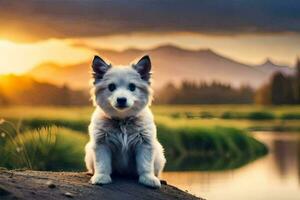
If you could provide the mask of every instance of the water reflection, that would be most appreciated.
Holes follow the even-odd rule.
[[[185,156],[174,158],[167,158],[168,161],[166,166],[165,171],[208,171],[225,170],[238,168],[247,164],[255,160],[261,156],[264,156],[262,155],[257,156],[255,155],[248,155],[246,156],[244,155],[232,157],[232,156],[227,158],[214,156],[216,157],[209,156],[211,157],[206,157],[194,155],[188,155],[190,156]]]
[[[208,199],[238,199],[242,200],[265,199],[280,200],[284,199],[291,200],[300,200],[300,133],[276,133],[256,132],[258,133],[253,133],[256,138],[268,145],[270,152],[267,156],[264,157],[237,169],[222,171],[197,171],[175,172],[167,172],[162,175],[168,182],[177,186],[182,189],[187,190],[191,193]]]

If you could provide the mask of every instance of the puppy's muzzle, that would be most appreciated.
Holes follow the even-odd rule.
[[[116,107],[119,109],[124,109],[128,107],[127,103],[127,99],[124,97],[118,97],[117,99],[117,103]]]

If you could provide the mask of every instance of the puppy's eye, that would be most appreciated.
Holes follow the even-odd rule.
[[[133,92],[134,90],[135,92],[136,86],[136,85],[132,83],[131,82],[128,86],[129,90]]]
[[[114,83],[110,83],[108,86],[109,91],[111,91],[111,92],[115,90],[116,89],[116,85]]]

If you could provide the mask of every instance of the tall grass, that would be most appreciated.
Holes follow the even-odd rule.
[[[266,154],[267,154],[268,150],[266,146],[249,135],[244,131],[233,128],[220,127],[204,128],[206,127],[198,128],[187,127],[177,128],[170,128],[162,125],[158,125],[158,137],[165,149],[166,154],[169,161],[167,164],[167,170],[220,170],[236,168],[241,166]]]
[[[47,126],[51,125],[53,126],[64,127],[77,131],[79,131],[87,133],[89,121],[87,120],[79,120],[57,119],[36,118],[32,118],[32,119],[27,118],[27,119],[22,120],[22,130],[31,129],[38,129]],[[11,120],[14,121],[15,121],[16,124],[16,120]]]
[[[26,168],[36,170],[50,170],[54,171],[71,170],[80,170],[84,169],[84,165],[83,161],[84,153],[83,149],[88,139],[86,135],[64,128],[59,128],[55,126],[51,126],[25,132],[21,134],[16,128],[14,132],[2,128],[2,136],[0,140],[1,144],[0,152],[1,154],[0,165],[10,169],[19,168]]]
[[[197,154],[203,156],[216,156],[231,157],[243,155],[253,156],[264,155],[267,151],[267,147],[246,133],[246,132],[239,129],[222,127],[213,127],[211,128],[199,127],[198,128],[192,127],[172,128],[162,125],[158,125],[158,137],[161,142],[167,147],[166,152],[171,155],[186,154]]]
[[[84,170],[83,158],[84,154],[84,146],[88,139],[86,132],[88,122],[82,121],[79,126],[77,120],[54,120],[32,119],[32,121],[28,120],[16,129],[13,124],[8,122],[4,123],[0,127],[4,136],[0,140],[1,147],[0,152],[2,156],[0,160],[0,165],[9,168],[22,168],[24,167],[37,170],[51,170],[55,171],[68,170]],[[213,170],[228,169],[240,166],[267,153],[267,149],[265,145],[256,140],[240,129],[220,127],[213,127],[209,128],[201,127],[169,127],[158,123],[158,138],[164,147],[168,162],[166,170],[181,170],[185,169],[194,170]],[[20,130],[27,130],[20,133]],[[58,128],[58,121],[60,124]]]

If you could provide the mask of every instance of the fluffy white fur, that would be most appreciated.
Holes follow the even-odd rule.
[[[149,108],[151,100],[151,90],[149,82],[151,65],[149,57],[144,57],[135,65],[124,67],[112,67],[96,56],[93,63],[94,77],[94,83],[92,95],[96,108],[92,116],[89,128],[90,140],[85,148],[86,153],[85,160],[88,171],[93,175],[91,179],[91,184],[107,184],[112,182],[111,175],[114,174],[139,176],[139,182],[147,186],[158,188],[162,185],[158,177],[162,171],[166,162],[161,144],[158,142],[156,134],[156,127],[154,123],[153,116]],[[116,105],[118,97],[127,98],[126,108],[119,109]],[[135,83],[136,87],[135,91],[130,91],[127,85],[131,83]],[[116,84],[116,90],[110,91],[106,88],[112,83]]]

